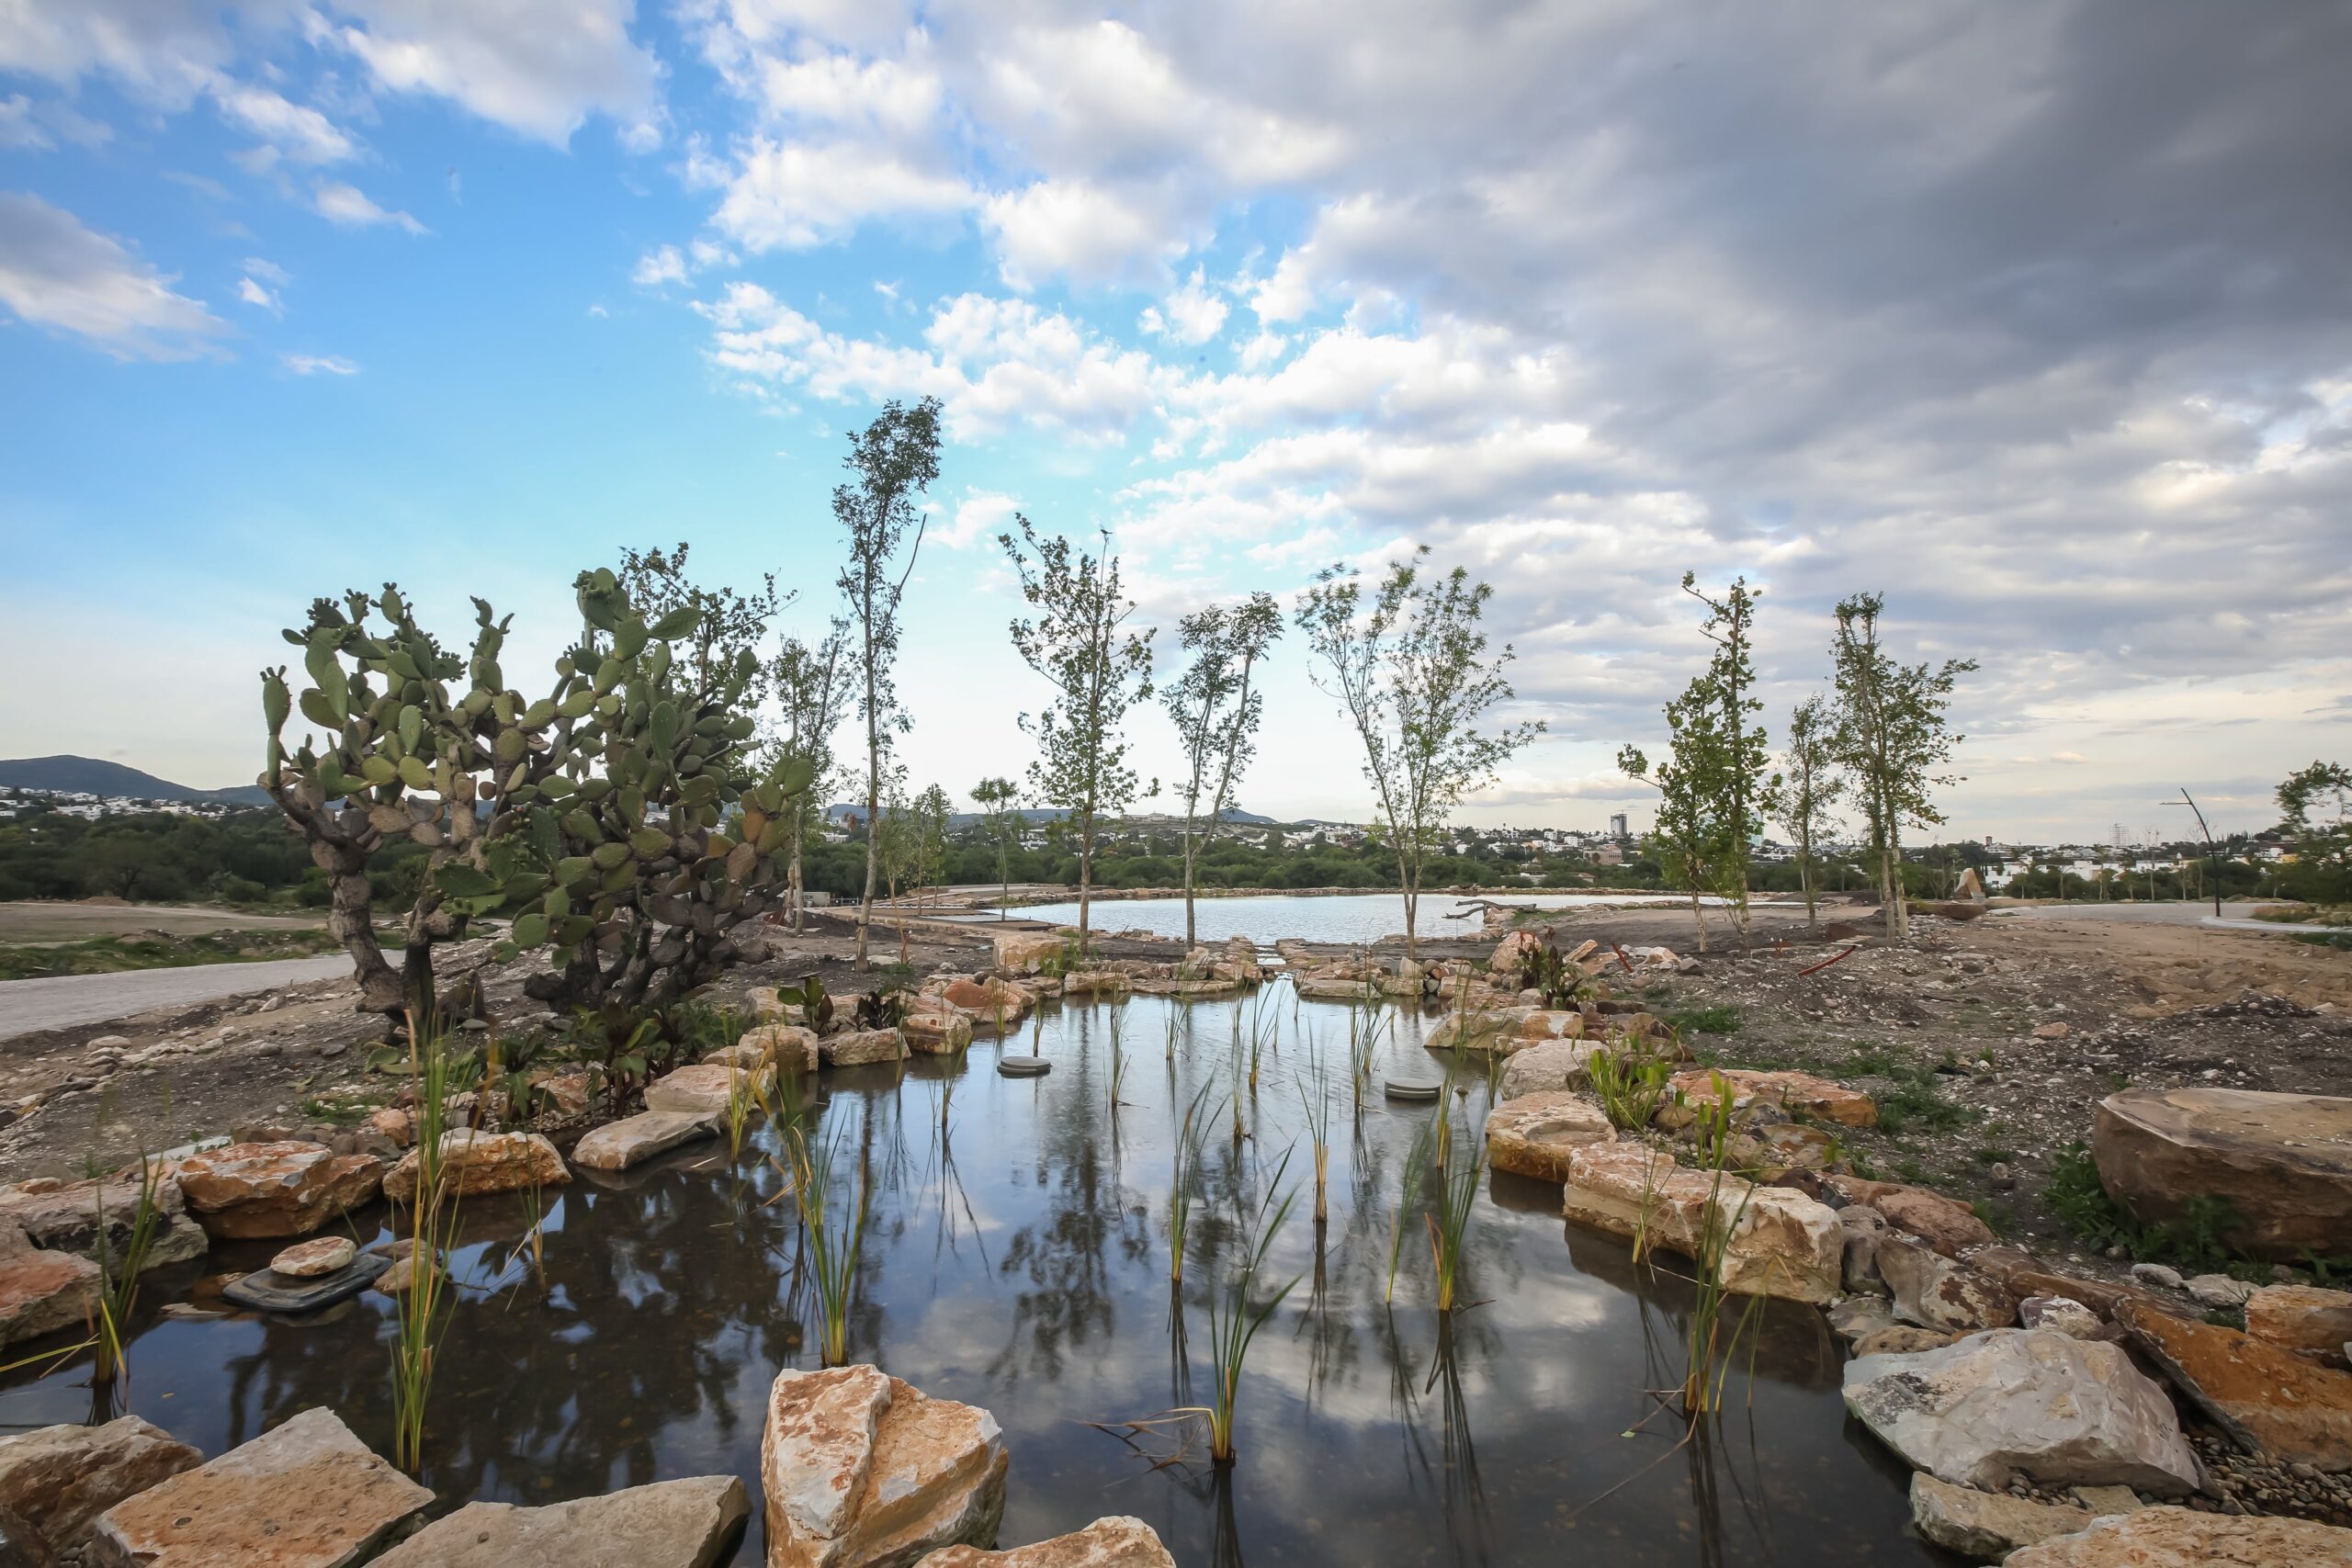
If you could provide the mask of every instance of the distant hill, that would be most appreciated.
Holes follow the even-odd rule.
[[[0,761],[0,786],[89,794],[103,796],[192,803],[215,802],[243,806],[266,806],[270,798],[255,784],[216,790],[200,790],[179,784],[120,763],[66,754],[43,758]]]

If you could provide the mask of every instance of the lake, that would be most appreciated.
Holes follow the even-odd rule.
[[[1056,1009],[1007,1043],[1057,1064],[1043,1079],[1001,1078],[990,1041],[960,1058],[826,1072],[808,1114],[816,1145],[836,1148],[842,1191],[863,1171],[873,1206],[850,1336],[852,1357],[995,1414],[1012,1454],[1002,1542],[1027,1543],[1118,1512],[1144,1517],[1183,1564],[1529,1564],[1580,1561],[1625,1568],[1944,1562],[1907,1529],[1906,1470],[1846,1418],[1839,1397],[1840,1348],[1815,1310],[1770,1303],[1758,1313],[1753,1382],[1743,1348],[1724,1415],[1691,1436],[1647,1391],[1679,1384],[1687,1286],[1634,1263],[1625,1243],[1563,1222],[1557,1188],[1502,1175],[1481,1179],[1467,1244],[1467,1310],[1437,1314],[1419,1190],[1398,1219],[1405,1166],[1435,1110],[1350,1094],[1344,1006],[1294,1002],[1279,982],[1237,1015],[1275,1029],[1253,1093],[1237,1045],[1235,1007],[1148,999]],[[615,1177],[586,1173],[551,1197],[543,1280],[511,1255],[527,1224],[519,1195],[464,1200],[459,1303],[437,1367],[424,1476],[447,1508],[475,1497],[536,1504],[693,1473],[735,1472],[752,1492],[754,1525],[735,1562],[757,1563],[760,1421],[777,1369],[818,1364],[793,1204],[780,1201],[779,1132],[758,1128],[738,1159],[709,1141]],[[390,1451],[390,1302],[372,1292],[311,1319],[161,1316],[194,1282],[191,1267],[150,1280],[121,1404],[214,1455],[311,1405],[330,1405],[380,1452]],[[1256,1339],[1240,1392],[1238,1463],[1219,1472],[1171,1428],[1131,1439],[1096,1427],[1204,1403],[1207,1382],[1205,1300],[1232,1264],[1240,1224],[1278,1172],[1298,1204],[1273,1241],[1268,1278],[1299,1281]],[[1210,1128],[1182,1292],[1169,1283],[1170,1164],[1183,1109],[1205,1089]],[[12,1429],[92,1415],[85,1360],[39,1379],[21,1370],[0,1381],[0,1422]],[[1308,1110],[1328,1089],[1330,1220],[1313,1224]],[[1443,1070],[1410,1014],[1382,1043],[1379,1066],[1429,1077]],[[202,1268],[260,1268],[275,1243],[221,1246]],[[1483,1081],[1448,1108],[1466,1141],[1485,1106]],[[1122,1106],[1110,1096],[1114,1053],[1126,1056]],[[1226,1133],[1238,1084],[1245,1139]],[[378,1239],[380,1207],[361,1217],[360,1241]],[[1334,1070],[1314,1072],[1318,1040]]]
[[[1271,895],[1195,899],[1195,928],[1201,942],[1220,942],[1239,934],[1266,946],[1280,939],[1367,946],[1383,937],[1405,933],[1404,900],[1399,894],[1369,893],[1325,896]],[[1182,898],[1096,900],[1091,909],[1093,929],[1103,931],[1145,931],[1155,936],[1182,938],[1185,929]],[[1544,892],[1477,895],[1487,901],[1566,910],[1600,905],[1687,902],[1679,895],[1634,893],[1600,895]],[[1464,901],[1455,895],[1423,895],[1417,911],[1417,935],[1424,939],[1484,936],[1484,928],[1476,910],[1458,920],[1443,918]],[[1079,917],[1076,900],[1015,908],[1015,916],[1073,925]]]

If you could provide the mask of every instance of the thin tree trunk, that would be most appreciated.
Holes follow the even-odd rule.
[[[1094,837],[1093,822],[1091,813],[1081,834],[1080,875],[1080,886],[1079,953],[1082,962],[1088,953],[1090,942],[1091,866]]]
[[[1187,953],[1196,943],[1194,908],[1194,851],[1193,835],[1188,827],[1184,841],[1183,872],[1183,886],[1186,929],[1185,937]]]

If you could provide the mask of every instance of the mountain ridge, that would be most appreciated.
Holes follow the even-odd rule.
[[[251,784],[208,791],[180,784],[123,763],[65,753],[48,757],[0,760],[0,786],[190,804],[217,803],[242,806],[266,806],[270,798],[258,785]]]

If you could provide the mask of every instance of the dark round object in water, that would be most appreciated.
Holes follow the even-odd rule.
[[[1408,1100],[1422,1101],[1437,1100],[1442,1092],[1442,1085],[1435,1081],[1392,1078],[1385,1078],[1384,1083],[1385,1093],[1390,1098]]]
[[[1040,1056],[1023,1055],[1010,1055],[1000,1057],[997,1069],[1002,1077],[1033,1077],[1043,1076],[1051,1070],[1052,1063]]]

